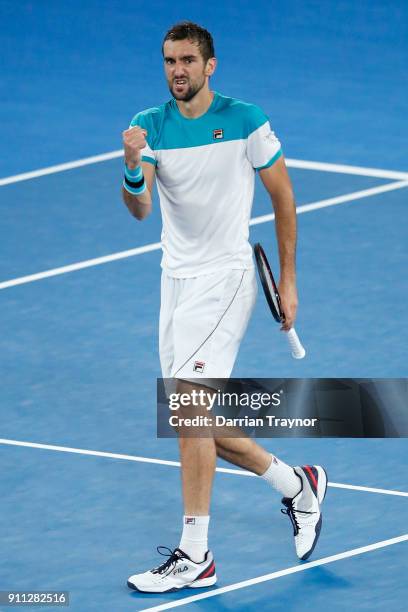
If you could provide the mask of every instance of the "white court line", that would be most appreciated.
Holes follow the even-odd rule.
[[[36,281],[95,266],[160,249],[160,243],[152,243],[147,245],[124,251],[67,265],[37,273],[0,282],[0,290]],[[300,214],[327,207],[364,198],[398,189],[403,188],[408,186],[408,181],[398,181],[375,187],[303,205],[297,207],[297,214]],[[250,225],[256,225],[270,221],[274,219],[274,213],[269,214],[256,217],[250,220]]]
[[[288,166],[293,168],[319,171],[371,177],[378,178],[402,180],[408,180],[408,172],[395,171],[348,165],[344,165],[320,162],[316,162],[304,160],[288,159],[286,161]]]
[[[298,215],[299,214],[312,211],[356,200],[407,187],[408,185],[408,181],[404,180],[383,185],[347,194],[326,199],[312,203],[299,206],[296,210]],[[250,224],[252,226],[273,220],[275,217],[274,213],[263,215],[251,219]]]
[[[61,172],[106,161],[123,156],[123,150],[118,150],[85,158],[40,169],[7,177],[0,179],[0,186],[2,186],[36,178]]]
[[[314,561],[301,564],[251,579],[232,584],[224,587],[214,589],[208,592],[172,601],[159,605],[143,609],[139,612],[156,612],[182,606],[201,600],[221,595],[225,593],[233,591],[269,581],[285,576],[297,573],[348,558],[369,552],[400,543],[408,540],[408,533],[404,535],[346,551],[345,552],[322,558]]]
[[[92,259],[83,261],[52,269],[42,272],[20,277],[6,281],[0,283],[0,289],[4,289],[15,286],[28,283],[63,274],[99,265],[113,261],[127,258],[133,256],[161,249],[161,243],[152,243],[140,247]]]
[[[310,170],[364,176],[378,178],[401,180],[408,180],[408,173],[404,172],[356,166],[292,159],[289,158],[285,160],[288,167]],[[0,186],[11,184],[77,168],[118,158],[123,157],[123,150],[121,149],[97,155],[36,170],[6,177],[0,179]]]
[[[122,454],[108,452],[74,448],[62,446],[52,445],[6,439],[0,439],[0,444],[56,451],[76,454],[87,455],[146,463],[176,467],[180,467],[180,462]],[[328,487],[356,490],[365,492],[385,494],[403,497],[408,497],[408,492],[397,491],[393,490],[375,488],[329,482]],[[225,473],[241,476],[257,477],[256,475],[248,471],[237,469],[217,467],[216,472]]]

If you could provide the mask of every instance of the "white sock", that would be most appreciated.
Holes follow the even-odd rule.
[[[183,530],[179,546],[179,548],[189,556],[194,562],[199,563],[203,561],[208,548],[208,531],[210,516],[199,516],[185,515],[183,518]]]
[[[301,490],[301,483],[300,478],[296,474],[292,467],[280,461],[273,455],[271,455],[271,463],[267,470],[260,476],[264,479],[285,497],[292,498]]]

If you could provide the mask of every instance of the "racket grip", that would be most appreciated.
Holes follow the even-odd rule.
[[[292,328],[287,332],[287,337],[292,354],[292,357],[296,359],[301,359],[305,357],[306,352],[300,341],[298,336],[294,328]]]

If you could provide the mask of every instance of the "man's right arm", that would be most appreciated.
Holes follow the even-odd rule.
[[[124,152],[125,162],[129,171],[133,171],[139,166],[142,168],[146,189],[141,193],[137,195],[131,193],[122,186],[122,194],[123,200],[132,215],[139,220],[142,220],[150,214],[152,207],[152,201],[151,194],[155,172],[155,168],[153,164],[146,162],[141,162],[141,151],[146,146],[146,142],[145,138],[147,134],[146,130],[136,126],[123,132]]]

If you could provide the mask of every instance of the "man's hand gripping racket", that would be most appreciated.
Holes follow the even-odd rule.
[[[254,247],[255,257],[259,275],[266,298],[272,314],[275,320],[279,323],[283,323],[285,319],[285,315],[282,309],[279,293],[269,264],[263,249],[258,242]],[[293,357],[297,359],[302,359],[306,353],[294,328],[293,327],[286,332],[287,337]]]

